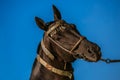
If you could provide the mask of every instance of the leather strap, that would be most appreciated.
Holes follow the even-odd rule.
[[[85,37],[81,36],[80,37],[80,38],[70,51],[72,52],[78,45],[84,38],[85,40]]]
[[[66,76],[67,77],[71,80],[72,78],[72,73],[71,73],[68,71],[61,70],[56,68],[52,66],[46,62],[38,55],[37,56],[37,61],[41,63],[44,67],[53,72],[62,76]]]
[[[47,56],[52,60],[54,60],[54,57],[52,53],[46,48],[44,44],[43,40],[42,38],[41,45],[42,49]]]
[[[48,29],[48,31],[46,32],[48,36],[50,32],[50,33],[58,27],[59,27],[60,24],[63,22],[61,20],[56,22],[55,24],[52,24],[50,25],[51,28],[50,29]],[[52,27],[51,26],[52,26]]]

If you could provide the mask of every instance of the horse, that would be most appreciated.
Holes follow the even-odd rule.
[[[75,61],[77,59],[81,59],[85,60],[89,62],[96,62],[100,60],[101,60],[108,63],[112,62],[116,62],[118,61],[107,59],[102,59],[101,56],[101,50],[99,46],[95,43],[90,41],[84,36],[81,35],[74,24],[68,23],[64,20],[62,19],[60,11],[54,5],[52,6],[54,15],[54,21],[52,21],[45,23],[41,18],[37,17],[35,17],[36,24],[37,24],[40,29],[44,30],[44,36],[39,45],[37,51],[37,56],[34,61],[31,74],[30,76],[30,80],[74,80],[74,76],[73,73],[74,71],[72,67],[71,62]]]

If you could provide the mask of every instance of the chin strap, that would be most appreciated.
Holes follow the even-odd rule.
[[[116,60],[106,59],[102,59],[102,58],[99,60],[106,62],[107,63],[111,63],[120,62],[120,60]]]

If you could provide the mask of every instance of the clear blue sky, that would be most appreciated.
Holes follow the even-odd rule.
[[[99,44],[102,50],[103,56],[105,58],[120,59],[120,1],[118,0],[0,0],[0,80],[29,80],[29,78],[31,71],[32,66],[34,59],[36,56],[36,51],[38,44],[40,41],[42,37],[43,31],[39,29],[35,23],[34,18],[36,16],[38,16],[45,20],[45,22],[53,20],[52,4],[56,5],[59,9],[61,12],[63,19],[70,23],[74,23],[77,27],[81,34],[85,36],[90,40]],[[120,80],[120,63],[106,64],[105,63],[100,61],[96,63],[92,63],[81,60],[76,60],[73,64],[74,70],[75,80]]]

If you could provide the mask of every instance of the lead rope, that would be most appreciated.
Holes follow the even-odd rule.
[[[100,59],[100,60],[109,64],[110,63],[120,62],[120,60],[116,60],[106,59]]]

